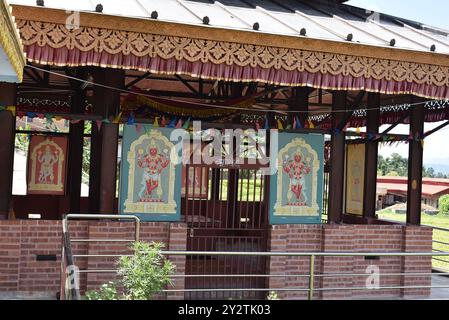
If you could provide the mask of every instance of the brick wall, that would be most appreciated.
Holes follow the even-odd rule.
[[[60,265],[62,230],[61,221],[43,221],[17,220],[15,221],[0,221],[0,292],[33,293],[44,293],[56,296],[60,285]],[[74,221],[69,223],[70,235],[72,239],[134,239],[134,222],[80,222]],[[185,250],[187,231],[185,224],[171,223],[141,223],[140,240],[148,241],[163,242],[168,250]],[[129,253],[129,243],[117,242],[99,243],[101,242],[81,243],[72,242],[73,254],[112,254]],[[75,262],[80,269],[114,269],[116,258],[90,257],[88,258],[78,258]],[[114,274],[85,273],[80,276],[81,291],[96,289],[103,283],[115,279]],[[178,275],[185,273],[185,258],[179,257],[171,257],[172,262],[176,265]],[[56,256],[56,261],[37,261],[37,255]],[[177,278],[174,284],[174,289],[184,289],[184,278]],[[177,299],[184,298],[180,293],[167,295],[169,299]]]
[[[285,225],[283,226],[272,226],[269,235],[269,245],[272,251],[301,252],[389,252],[432,252],[432,229],[424,227],[416,227],[377,225],[333,225],[311,226]],[[352,277],[348,274],[366,274],[368,270],[380,271],[380,287],[398,287],[414,285],[427,286],[431,284],[430,276],[410,277],[397,276],[397,273],[411,272],[416,273],[431,273],[431,259],[419,257],[376,257],[372,258],[364,257],[325,257],[316,259],[314,269],[315,275],[339,274],[335,277],[315,277],[314,288],[319,289],[314,292],[314,299],[361,299],[409,297],[427,297],[430,293],[430,289],[390,289],[374,290],[366,289],[367,276]],[[308,277],[288,277],[288,275],[308,275],[310,267],[309,258],[303,257],[298,258],[272,257],[269,263],[270,275],[287,275],[287,277],[275,277],[270,279],[270,288],[308,288],[309,284]],[[278,296],[282,299],[307,299],[307,292],[281,292]],[[323,288],[331,289],[346,288],[346,287],[359,288],[351,290],[319,290]]]
[[[43,221],[17,220],[19,221],[0,221],[0,292],[40,293],[44,292],[54,295],[59,291],[60,261],[60,248],[62,233],[61,223],[57,221]],[[268,247],[270,251],[305,252],[415,252],[420,251],[431,252],[432,232],[431,228],[382,225],[284,225],[270,227]],[[408,277],[389,275],[402,272],[427,273],[431,271],[431,259],[416,257],[382,257],[372,260],[365,257],[316,258],[314,270],[316,275],[333,273],[338,274],[347,274],[352,273],[365,274],[370,265],[379,268],[381,273],[380,285],[394,287],[416,285],[428,286],[431,281],[430,276]],[[348,299],[406,297],[426,297],[429,293],[429,289],[388,289],[376,291],[366,289],[366,277],[352,277],[348,275],[336,277],[315,277],[314,287],[318,289],[323,288],[358,287],[363,289],[346,291],[339,290],[325,291],[315,290],[314,299]],[[308,277],[294,277],[298,275],[308,275],[310,267],[309,257],[274,257],[268,260],[268,269],[270,274],[279,276],[268,279],[270,288],[308,288],[309,282]],[[116,222],[70,222],[70,233],[72,238],[88,239],[86,238],[133,239],[134,223]],[[184,223],[141,223],[141,239],[147,241],[157,241],[164,242],[168,250],[186,250],[187,229]],[[129,252],[125,244],[112,242],[104,243],[72,243],[74,254],[113,254]],[[114,258],[83,258],[75,261],[81,269],[114,269]],[[95,289],[103,283],[113,279],[113,274],[82,274],[81,279],[82,293],[87,289]],[[307,299],[307,291],[284,291],[279,294],[280,299]],[[186,259],[180,256],[173,256],[169,259],[176,265],[178,274],[184,274]],[[36,261],[36,255],[56,255],[56,261]],[[175,289],[184,289],[184,278],[179,277],[174,280]],[[175,292],[160,298],[180,299],[184,297],[183,293]]]

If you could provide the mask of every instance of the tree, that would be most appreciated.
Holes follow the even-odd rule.
[[[441,197],[440,196],[439,203],[439,209],[441,214],[445,215],[449,215],[449,195],[445,195]]]
[[[385,176],[400,176],[404,177],[408,175],[408,160],[396,153],[392,153],[391,157],[385,158],[379,154],[378,161],[378,174]],[[449,178],[449,175],[446,175],[440,172],[435,172],[434,168],[430,167],[428,168],[423,165],[423,177],[428,178],[445,178],[445,179]]]

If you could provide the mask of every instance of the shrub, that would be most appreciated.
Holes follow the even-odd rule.
[[[130,300],[151,300],[167,286],[173,284],[170,277],[173,273],[175,268],[173,264],[163,256],[161,252],[164,245],[161,243],[151,243],[137,242],[132,245],[133,254],[130,256],[124,256],[119,259],[118,264],[118,274],[120,277],[120,283],[124,289],[124,295],[121,297],[118,296],[115,283],[111,282],[102,286],[98,292],[90,292],[86,293],[87,300],[115,300],[119,299]]]
[[[113,282],[108,282],[107,284],[103,284],[98,292],[96,291],[90,291],[86,293],[86,299],[89,300],[118,300],[118,296],[116,286],[117,285]]]
[[[449,195],[445,195],[445,196],[440,197],[439,202],[439,206],[440,214],[447,215],[449,215]]]

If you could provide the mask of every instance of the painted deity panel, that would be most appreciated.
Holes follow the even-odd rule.
[[[137,215],[144,221],[178,221],[180,217],[181,175],[181,164],[178,164],[178,156],[173,143],[169,140],[172,129],[164,128],[154,128],[149,125],[141,125],[139,131],[135,125],[126,125],[124,129],[120,186],[120,213]]]
[[[67,138],[62,137],[31,136],[29,150],[27,166],[27,194],[34,194],[65,195],[66,165]]]
[[[365,144],[352,144],[347,146],[347,155],[346,178],[346,214],[363,215],[364,184],[365,153]]]
[[[324,138],[322,135],[285,133],[279,133],[279,138],[277,160],[277,174],[271,176],[270,183],[270,224],[317,224],[321,223],[321,217],[323,190],[324,160]]]

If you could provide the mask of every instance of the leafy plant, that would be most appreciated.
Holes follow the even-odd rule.
[[[439,202],[440,214],[445,215],[449,215],[449,195],[445,195],[439,198]]]
[[[267,297],[267,300],[280,300],[278,296],[277,292],[273,291],[271,291]]]
[[[164,245],[161,243],[151,243],[137,242],[133,244],[134,255],[121,257],[119,263],[119,267],[118,274],[123,277],[122,283],[125,289],[125,297],[129,300],[151,300],[155,295],[159,293],[168,285],[173,284],[170,276],[174,271],[174,265],[162,255],[161,251]]]
[[[117,293],[116,284],[112,282],[103,285],[98,292],[93,291],[86,293],[87,300],[115,300],[119,299],[130,300],[151,300],[158,294],[168,285],[172,285],[172,281],[170,277],[174,272],[175,266],[161,254],[164,244],[160,243],[151,243],[137,242],[132,245],[133,254],[130,256],[124,256],[119,259],[118,264],[118,274],[120,277],[120,284],[124,289],[124,294],[120,298]]]
[[[118,297],[116,285],[114,282],[108,282],[107,284],[103,284],[100,289],[99,291],[90,291],[86,293],[86,299],[89,300],[118,300]]]

